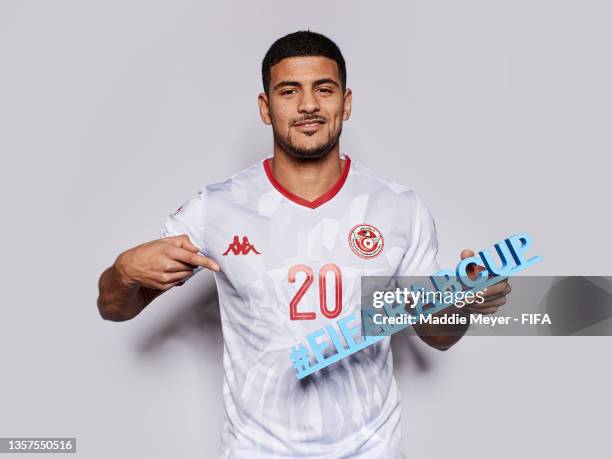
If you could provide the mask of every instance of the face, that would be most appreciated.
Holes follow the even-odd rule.
[[[271,76],[269,90],[269,96],[264,93],[258,95],[260,114],[264,123],[272,125],[275,143],[291,156],[297,159],[317,159],[326,155],[337,146],[342,129],[342,122],[350,118],[352,95],[350,89],[343,91],[336,61],[325,57],[289,57],[271,67]]]

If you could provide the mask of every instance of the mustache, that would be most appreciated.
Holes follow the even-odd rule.
[[[328,121],[324,118],[318,115],[307,115],[305,116],[291,121],[290,126],[292,126],[296,124],[297,123],[307,121],[313,121],[326,122]]]

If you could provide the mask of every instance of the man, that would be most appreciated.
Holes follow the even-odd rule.
[[[306,457],[334,457],[387,458],[403,457],[400,420],[400,398],[393,375],[388,338],[299,381],[288,357],[291,349],[308,334],[352,312],[359,313],[361,275],[430,275],[437,271],[437,238],[433,219],[422,201],[411,189],[389,182],[340,153],[339,142],[343,122],[350,118],[352,93],[347,87],[345,62],[338,47],[325,36],[308,31],[290,34],[274,42],[262,61],[263,93],[259,94],[259,111],[263,122],[273,127],[274,154],[221,183],[208,185],[167,219],[161,238],[123,252],[100,279],[99,311],[104,319],[119,321],[134,318],[156,297],[176,285],[180,285],[202,268],[212,269],[218,289],[224,341],[224,424],[221,455],[234,458]],[[462,313],[493,313],[504,302],[510,286],[502,282],[488,289],[485,303],[466,307]],[[465,328],[453,336],[431,336],[431,330],[416,330],[431,345],[444,351],[459,339]],[[462,257],[474,255],[465,250]]]

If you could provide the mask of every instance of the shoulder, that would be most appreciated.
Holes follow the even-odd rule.
[[[424,201],[415,190],[411,187],[386,178],[378,172],[364,166],[358,163],[352,162],[352,166],[354,174],[353,179],[353,183],[356,189],[368,190],[369,194],[374,198],[385,204],[386,207],[393,206],[395,210],[404,214],[408,212],[416,214],[424,211],[428,211]]]
[[[412,187],[395,182],[368,168],[358,164],[353,163],[355,175],[354,185],[355,189],[368,190],[368,206],[385,217],[393,229],[406,237],[411,245],[417,245],[427,240],[430,246],[437,246],[436,225],[433,217],[424,200]]]
[[[180,218],[192,220],[202,220],[206,213],[206,209],[212,204],[223,201],[242,202],[247,200],[248,195],[252,193],[261,180],[263,173],[263,169],[262,160],[255,163],[235,174],[226,180],[214,183],[204,184],[198,188],[195,194],[170,215],[170,217],[176,219]]]
[[[252,196],[265,189],[265,173],[263,165],[264,158],[256,162],[236,173],[224,181],[207,184],[200,188],[199,193],[203,194],[209,201],[231,201],[237,203],[243,203],[247,201],[250,195]]]
[[[263,168],[262,163],[258,162],[242,170],[223,182],[207,184],[200,187],[194,195],[175,210],[169,214],[161,233],[162,237],[174,236],[182,234],[188,234],[193,243],[202,249],[206,254],[206,228],[211,222],[231,215],[235,206],[247,203],[254,190],[260,185]]]

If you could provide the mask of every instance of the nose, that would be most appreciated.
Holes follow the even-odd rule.
[[[313,91],[304,91],[298,107],[298,111],[302,113],[314,113],[319,110],[319,106],[318,101]]]

